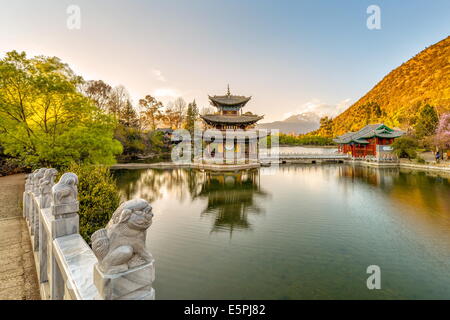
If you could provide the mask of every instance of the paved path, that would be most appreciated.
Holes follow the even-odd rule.
[[[20,174],[4,177],[0,177],[0,299],[40,299],[38,283],[31,244],[25,220],[22,218],[21,206],[25,175]]]

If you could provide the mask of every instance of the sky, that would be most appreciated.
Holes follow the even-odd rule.
[[[87,80],[102,80],[112,85],[125,85],[135,103],[148,93],[166,103],[181,96],[188,102],[195,99],[200,108],[208,106],[208,95],[225,95],[228,83],[232,94],[252,96],[245,110],[266,116],[263,122],[281,120],[293,114],[307,112],[334,116],[359,99],[387,74],[422,50],[448,36],[450,29],[450,0],[307,0],[280,1],[254,0],[131,0],[127,1],[103,0],[70,0],[12,1],[0,0],[0,56],[11,50],[24,51],[30,56],[38,55],[57,56],[70,65],[73,70]],[[366,13],[370,4],[380,7],[380,29],[368,29],[367,20],[374,12]],[[71,5],[78,6],[80,19],[76,20]]]

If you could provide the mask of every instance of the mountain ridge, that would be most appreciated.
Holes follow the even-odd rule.
[[[289,134],[287,133],[303,134],[319,128],[320,124],[320,117],[316,114],[312,112],[306,112],[292,115],[283,120],[266,123],[259,123],[256,128],[263,129],[279,129],[281,133]]]
[[[429,104],[436,107],[439,114],[450,111],[450,35],[446,38],[426,48],[390,72],[370,90],[350,107],[333,119],[333,136],[340,135],[346,132],[359,130],[368,123],[382,122],[389,126],[405,129],[423,104]],[[324,135],[320,129],[310,134]]]

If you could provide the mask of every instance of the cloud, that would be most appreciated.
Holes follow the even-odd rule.
[[[166,82],[167,81],[165,77],[163,76],[161,71],[157,69],[153,69],[152,72],[156,79],[157,80],[162,82]]]
[[[329,116],[334,117],[341,113],[349,107],[351,103],[351,99],[348,98],[334,105],[327,104],[322,102],[318,99],[313,99],[307,102],[298,108],[294,111],[286,113],[283,115],[285,119],[291,116],[296,115],[308,113],[314,113],[320,117]]]

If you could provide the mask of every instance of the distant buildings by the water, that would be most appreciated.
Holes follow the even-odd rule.
[[[404,133],[403,131],[392,129],[383,124],[372,124],[367,126],[356,132],[350,132],[340,136],[333,140],[338,144],[338,151],[342,153],[351,154],[352,157],[357,158],[361,158],[369,156],[378,157],[382,154],[388,155],[392,149],[390,146],[394,141],[397,138],[401,137]]]

